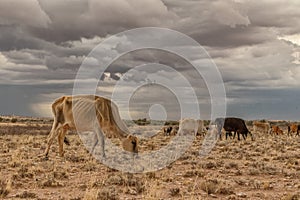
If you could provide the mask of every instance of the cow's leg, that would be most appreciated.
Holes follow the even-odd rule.
[[[101,128],[96,128],[96,131],[95,129],[97,140],[92,149],[92,153],[93,152],[95,147],[98,143],[100,141],[101,150],[102,158],[103,158],[107,157],[105,155],[105,145],[104,136],[101,130],[99,129]]]
[[[246,141],[247,133],[241,133],[243,137],[244,141],[245,139]],[[245,136],[246,134],[246,138]]]
[[[231,139],[232,139],[232,132],[230,131],[226,131],[226,141],[228,137]]]
[[[95,147],[98,145],[98,137],[97,133],[94,133],[94,136],[92,137],[94,137],[92,141],[93,142],[92,146],[91,144],[90,153],[92,153],[93,155]]]
[[[67,124],[59,128],[58,132],[58,136],[59,150],[59,154],[62,158],[64,156],[64,152],[63,147],[65,136],[68,130],[68,126]]]
[[[222,140],[222,128],[218,128],[219,139]]]
[[[54,139],[58,134],[58,127],[57,129],[58,123],[54,122],[54,123],[48,137],[47,142],[47,146],[44,153],[45,157],[48,157],[49,151]]]
[[[238,136],[238,140],[240,141],[240,133],[241,132],[237,131],[236,132]]]
[[[236,134],[236,130],[235,132],[234,130],[233,139],[235,139],[237,132]]]
[[[231,139],[233,139],[233,135],[231,130],[229,135]]]

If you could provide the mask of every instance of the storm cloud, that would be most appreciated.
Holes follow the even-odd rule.
[[[175,0],[82,0],[53,1],[43,0],[29,0],[25,1],[5,0],[0,2],[0,86],[2,94],[0,114],[11,114],[45,116],[50,116],[51,112],[47,109],[53,100],[63,94],[71,94],[74,81],[78,70],[82,63],[96,46],[111,36],[127,30],[143,27],[159,27],[173,29],[189,36],[204,47],[220,71],[223,78],[227,94],[228,114],[252,119],[257,118],[278,119],[282,118],[296,120],[299,107],[295,97],[300,94],[300,20],[300,2],[296,1],[287,2],[280,0],[263,0],[258,2],[243,0],[189,0],[185,1]],[[195,90],[203,94],[198,98],[209,105],[209,92],[203,77],[196,75],[191,65],[182,58],[167,52],[149,49],[131,52],[115,60],[107,69],[107,73],[99,77],[103,95],[107,95],[112,91],[114,86],[127,71],[141,65],[149,63],[158,63],[169,66],[180,72],[189,79]],[[102,59],[114,58],[126,45],[133,45],[129,38],[124,38],[123,43],[117,46],[107,47],[107,58]],[[173,73],[158,72],[158,76],[168,79]],[[203,57],[196,54],[192,56],[200,62]],[[132,80],[143,80],[142,74]],[[167,106],[172,109],[172,104]]]

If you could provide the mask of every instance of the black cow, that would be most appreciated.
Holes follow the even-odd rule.
[[[244,120],[239,118],[229,117],[227,118],[217,118],[215,121],[215,125],[216,123],[218,130],[219,135],[220,133],[220,140],[221,138],[221,131],[222,127],[225,129],[226,133],[226,140],[228,135],[230,136],[232,131],[233,133],[234,131],[234,137],[233,135],[234,139],[237,132],[238,137],[238,140],[240,140],[240,135],[241,133],[245,141],[248,133],[250,134],[252,139],[253,139],[253,137],[251,133],[248,129],[246,125]]]
[[[165,135],[170,135],[172,131],[173,127],[171,126],[168,127],[164,129]]]

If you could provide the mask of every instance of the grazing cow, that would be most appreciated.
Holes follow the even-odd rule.
[[[63,149],[63,141],[68,130],[85,131],[92,131],[95,133],[91,152],[93,152],[99,141],[102,149],[102,157],[105,157],[104,146],[104,137],[103,132],[112,131],[118,137],[123,140],[122,143],[124,150],[136,153],[138,153],[137,141],[138,142],[136,137],[131,135],[127,127],[121,119],[116,105],[108,99],[102,97],[90,95],[82,95],[78,96],[64,96],[56,100],[52,105],[52,110],[54,117],[53,125],[48,137],[47,147],[44,154],[47,158],[50,147],[55,137],[58,137],[59,149],[59,153],[62,158],[64,154]]]
[[[176,135],[177,134],[179,129],[179,125],[174,125],[170,134],[172,135]]]
[[[179,127],[178,125],[176,125],[172,126],[164,127],[163,130],[164,135],[168,136],[172,135],[176,135],[178,131]]]
[[[200,135],[205,136],[205,134],[207,131],[207,129],[205,128],[203,120],[197,120],[198,122],[198,126],[197,135]]]
[[[173,127],[171,126],[167,126],[169,127],[164,128],[164,134],[168,136],[171,134]]]
[[[240,139],[240,135],[241,133],[245,141],[248,133],[250,134],[252,139],[253,139],[253,137],[251,133],[248,129],[246,125],[244,120],[239,118],[230,117],[228,118],[217,118],[215,121],[216,126],[217,124],[219,134],[221,140],[221,133],[222,127],[225,129],[226,133],[226,138],[231,135],[231,132],[234,132],[234,137],[233,135],[234,139],[237,132],[238,138],[239,141]]]
[[[290,124],[288,127],[288,136],[290,136],[291,135],[292,137],[292,133],[296,133],[296,135],[300,136],[299,134],[300,130],[300,125],[294,124]]]
[[[268,133],[270,128],[270,124],[267,122],[254,121],[253,124],[253,129],[255,133],[259,130],[262,130],[262,132],[267,134]]]
[[[283,135],[283,132],[281,128],[280,130],[280,127],[276,125],[273,125],[271,128],[270,134]]]
[[[197,133],[198,128],[198,124],[197,120],[192,119],[188,118],[184,119],[183,119],[179,121],[179,128],[178,133],[182,134],[183,135],[194,135],[194,137]]]

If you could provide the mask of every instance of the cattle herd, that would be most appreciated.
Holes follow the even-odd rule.
[[[198,128],[197,135],[205,136],[205,135],[211,127],[215,127],[221,140],[224,133],[226,140],[230,138],[234,139],[237,134],[237,139],[240,140],[240,134],[245,141],[248,135],[253,139],[253,134],[249,130],[244,120],[240,118],[232,117],[227,117],[225,118],[218,118],[213,122],[209,125],[205,127],[203,120],[198,120]],[[283,135],[285,134],[281,126],[274,124],[272,125],[268,122],[257,121],[253,121],[252,124],[254,133],[261,133],[267,135]],[[300,136],[300,124],[291,123],[287,125],[287,129],[286,136]],[[173,126],[167,126],[163,127],[162,132],[166,135],[175,135],[178,130],[178,124]]]
[[[52,110],[54,117],[53,126],[48,138],[47,147],[44,154],[47,158],[50,147],[55,137],[58,138],[60,156],[64,157],[63,146],[63,142],[68,143],[68,140],[65,136],[68,130],[87,131],[91,131],[95,132],[94,140],[94,144],[91,145],[91,152],[93,152],[96,145],[100,142],[102,157],[105,158],[104,144],[105,146],[103,131],[107,134],[111,134],[119,138],[122,142],[123,149],[128,152],[138,153],[138,138],[134,135],[132,135],[127,127],[120,117],[117,105],[110,100],[102,97],[90,95],[83,95],[79,96],[64,96],[54,101],[52,105]],[[198,132],[195,134],[204,136],[208,132],[216,134],[221,140],[224,133],[227,140],[229,138],[235,139],[236,134],[239,141],[241,135],[245,141],[249,134],[253,141],[253,135],[242,118],[228,117],[225,118],[217,118],[206,127],[203,120],[185,119],[180,120],[177,125],[163,127],[161,131],[167,136],[179,133],[186,134],[182,131],[187,129],[185,127],[192,127],[189,132]],[[274,124],[271,126],[269,122],[253,121],[253,133],[263,132],[263,134],[274,135],[283,135],[284,133],[280,126]],[[287,134],[289,136],[299,136],[300,128],[300,124],[289,124]]]

